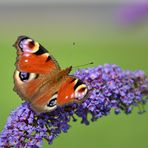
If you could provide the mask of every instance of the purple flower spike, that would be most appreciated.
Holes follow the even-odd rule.
[[[41,147],[43,139],[47,140],[49,144],[52,144],[53,140],[62,132],[66,133],[70,127],[69,122],[71,119],[76,122],[76,116],[82,119],[81,123],[88,125],[90,122],[87,117],[89,113],[92,116],[91,121],[95,121],[101,117],[109,114],[112,108],[114,109],[116,115],[123,111],[127,114],[131,113],[134,107],[138,106],[140,115],[145,111],[143,107],[146,103],[148,99],[148,78],[145,76],[143,71],[137,71],[133,72],[129,71],[123,71],[119,66],[113,65],[105,64],[107,65],[91,68],[78,70],[74,75],[80,79],[85,82],[88,87],[89,91],[86,99],[80,104],[73,103],[66,106],[60,107],[53,111],[48,113],[43,113],[38,115],[33,111],[30,108],[29,104],[26,102],[12,111],[3,130],[0,135],[0,146],[3,147]]]

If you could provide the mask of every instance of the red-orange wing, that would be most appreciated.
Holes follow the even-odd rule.
[[[30,38],[25,36],[19,36],[17,40],[14,45],[16,47],[17,51],[17,57],[16,66],[18,71],[21,71],[30,73],[47,74],[53,71],[60,70],[60,68],[57,62],[52,55],[50,55],[48,51],[41,45],[37,42]]]
[[[71,103],[72,102],[81,102],[86,95],[88,91],[87,88],[87,86],[80,80],[74,77],[70,76],[69,75],[65,81],[63,81],[63,82],[59,89],[57,99],[57,105],[61,105],[60,106]]]

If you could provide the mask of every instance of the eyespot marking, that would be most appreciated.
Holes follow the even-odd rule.
[[[35,45],[35,42],[33,40],[28,43],[28,47],[31,49],[34,49]]]
[[[80,93],[85,91],[86,87],[83,87],[79,89],[78,92]]]
[[[51,100],[50,101],[47,105],[48,107],[52,107],[56,105],[56,98],[55,98]]]
[[[19,72],[19,77],[21,81],[25,81],[29,79],[30,73],[24,72]]]
[[[83,84],[83,83],[80,79],[76,79],[75,82],[74,90],[76,90],[78,86]]]
[[[41,45],[39,45],[39,49],[33,54],[37,55],[41,55],[49,52]]]
[[[15,74],[14,75],[15,80],[16,79],[19,84],[24,84],[22,83],[28,82],[32,80],[37,79],[39,75],[35,73],[33,73],[21,72],[16,70]]]
[[[84,98],[88,91],[88,90],[85,84],[82,84],[78,86],[75,91],[75,98],[78,100],[80,100]]]
[[[52,110],[56,109],[57,105],[57,98],[58,94],[57,93],[53,95],[49,100],[48,104],[46,106],[45,104],[44,110],[48,111],[52,111]]]
[[[20,48],[22,52],[25,52],[28,53],[26,52],[30,53],[34,53],[38,51],[39,49],[39,43],[29,38],[25,37],[26,38],[20,38],[20,40],[18,44],[18,45]]]

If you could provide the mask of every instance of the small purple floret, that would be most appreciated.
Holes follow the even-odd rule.
[[[38,115],[33,111],[30,108],[29,104],[26,102],[21,105],[11,112],[10,116],[8,117],[7,122],[3,130],[0,135],[0,146],[7,147],[13,146],[14,147],[41,147],[43,139],[47,140],[49,144],[52,144],[53,140],[62,132],[66,133],[70,127],[69,123],[71,120],[76,121],[76,117],[82,118],[81,123],[89,125],[88,114],[92,115],[91,116],[91,121],[95,121],[100,118],[109,114],[112,108],[117,115],[122,111],[127,114],[131,113],[134,107],[139,107],[139,114],[145,112],[144,107],[148,99],[148,78],[145,76],[143,71],[138,71],[132,72],[128,70],[124,71],[119,67],[115,65],[106,64],[106,65],[93,68],[83,69],[77,71],[74,75],[80,79],[88,86],[89,92],[86,100],[80,104],[73,103],[63,107],[59,107],[55,110],[51,112]]]

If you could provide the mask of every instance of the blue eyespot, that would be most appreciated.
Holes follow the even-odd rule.
[[[54,107],[56,104],[56,98],[55,98],[51,100],[50,100],[48,104],[46,105],[49,107]]]
[[[21,80],[21,81],[25,81],[29,79],[30,73],[25,72],[21,72],[20,71],[19,76]]]
[[[57,106],[57,98],[58,96],[57,91],[49,100],[48,105],[47,103],[48,110],[52,110],[56,108]]]

